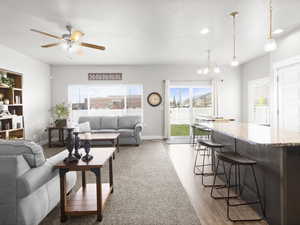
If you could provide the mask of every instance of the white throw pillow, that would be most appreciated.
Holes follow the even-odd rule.
[[[85,123],[81,123],[78,125],[79,131],[80,132],[90,132],[91,130],[90,123],[88,122],[83,122]]]

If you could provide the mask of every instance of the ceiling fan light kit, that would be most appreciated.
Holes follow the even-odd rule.
[[[269,0],[269,30],[268,34],[269,33],[267,41],[265,44],[264,49],[267,52],[271,52],[277,49],[277,44],[275,38],[274,40],[272,36],[273,22],[273,11],[272,0]]]
[[[59,42],[43,45],[40,47],[45,48],[46,48],[58,46],[62,46],[60,47],[65,50],[69,53],[73,53],[75,52],[79,54],[81,49],[81,47],[85,47],[100,50],[105,50],[105,47],[103,46],[81,42],[80,40],[84,34],[84,33],[78,30],[73,30],[72,26],[67,24],[66,28],[68,32],[68,33],[62,35],[61,37],[54,35],[41,31],[34,29],[30,29],[31,31],[59,40]]]

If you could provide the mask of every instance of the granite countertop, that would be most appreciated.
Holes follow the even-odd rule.
[[[248,123],[243,123],[231,121],[223,122],[225,121],[219,122],[203,122],[198,124],[200,125],[209,128],[213,130],[233,137],[237,139],[243,140],[254,144],[271,145],[277,147],[300,146],[300,133],[290,131],[282,129],[278,129],[270,127],[259,125]]]

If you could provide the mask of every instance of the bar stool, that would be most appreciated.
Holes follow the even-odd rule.
[[[227,190],[227,196],[225,197],[216,197],[219,198],[224,198],[226,199],[227,211],[227,217],[230,221],[235,222],[243,222],[258,221],[262,220],[265,216],[265,211],[262,202],[259,189],[255,172],[254,167],[255,164],[256,166],[256,161],[247,158],[235,152],[215,152],[215,155],[217,159],[216,169],[215,171],[213,183],[211,190],[211,196],[215,198],[216,198],[213,194],[213,190],[217,187],[215,184],[218,169],[220,160],[221,161],[227,163],[231,166],[229,166],[228,180],[226,176]],[[256,190],[257,200],[253,201],[250,201],[243,203],[234,204],[230,203],[230,199],[233,198],[237,198],[241,196],[242,192],[240,181],[240,166],[247,166],[251,168],[253,179],[254,177],[255,186]],[[236,207],[246,205],[252,205],[254,204],[259,204],[263,217],[259,218],[251,219],[232,219],[230,215],[230,208],[232,207]],[[232,169],[233,166],[237,166],[238,170],[238,184],[239,194],[235,196],[230,196],[230,188],[232,187],[230,182]],[[224,174],[226,174],[225,168],[224,164],[223,166]]]
[[[196,141],[197,135],[197,131],[201,131],[202,133],[202,135],[201,136],[206,138],[208,139],[210,138],[210,134],[211,130],[205,127],[199,126],[201,125],[193,124],[191,126],[192,130],[192,134],[191,138],[192,138],[191,142],[194,147],[196,143],[195,139]],[[197,146],[196,147],[197,149]]]
[[[207,173],[209,172],[205,172],[205,168],[208,166],[211,166],[212,170],[213,171],[216,169],[214,167],[215,165],[213,156],[215,151],[221,151],[225,146],[221,144],[210,141],[212,140],[207,140],[199,139],[197,141],[199,145],[195,159],[194,166],[194,174],[197,175],[202,175],[202,185],[205,187],[212,187],[212,184],[206,184],[204,181],[204,177],[214,176],[215,174],[215,172]],[[201,147],[202,146],[206,147],[203,155],[202,164],[197,164],[197,160]],[[208,160],[211,155],[211,163],[207,164],[206,163],[206,157]],[[200,173],[196,173],[196,169],[198,169],[201,168],[201,172]],[[225,187],[225,185],[214,185],[217,187]],[[225,175],[222,173],[217,173],[216,171],[217,175]]]

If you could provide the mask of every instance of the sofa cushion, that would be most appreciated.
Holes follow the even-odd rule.
[[[118,129],[118,117],[114,116],[115,117],[101,117],[101,129]]]
[[[23,156],[31,168],[38,167],[44,164],[46,160],[44,155],[43,148],[39,145],[31,141],[19,140],[0,140],[0,155],[23,155]]]
[[[85,123],[81,123],[78,125],[79,131],[80,132],[90,132],[91,130],[90,123],[88,122],[83,122]]]
[[[118,132],[120,133],[120,137],[134,137],[135,136],[134,131],[134,129],[119,129]]]
[[[115,133],[119,131],[115,129],[102,129],[100,130],[93,130],[92,133]]]
[[[141,120],[140,116],[122,116],[120,117],[119,118],[118,128],[121,129],[134,129],[134,128],[136,124],[141,122]]]
[[[80,117],[78,123],[81,124],[79,123],[89,122],[90,124],[90,128],[93,130],[97,130],[101,129],[101,117],[97,116],[83,116],[85,117]]]

